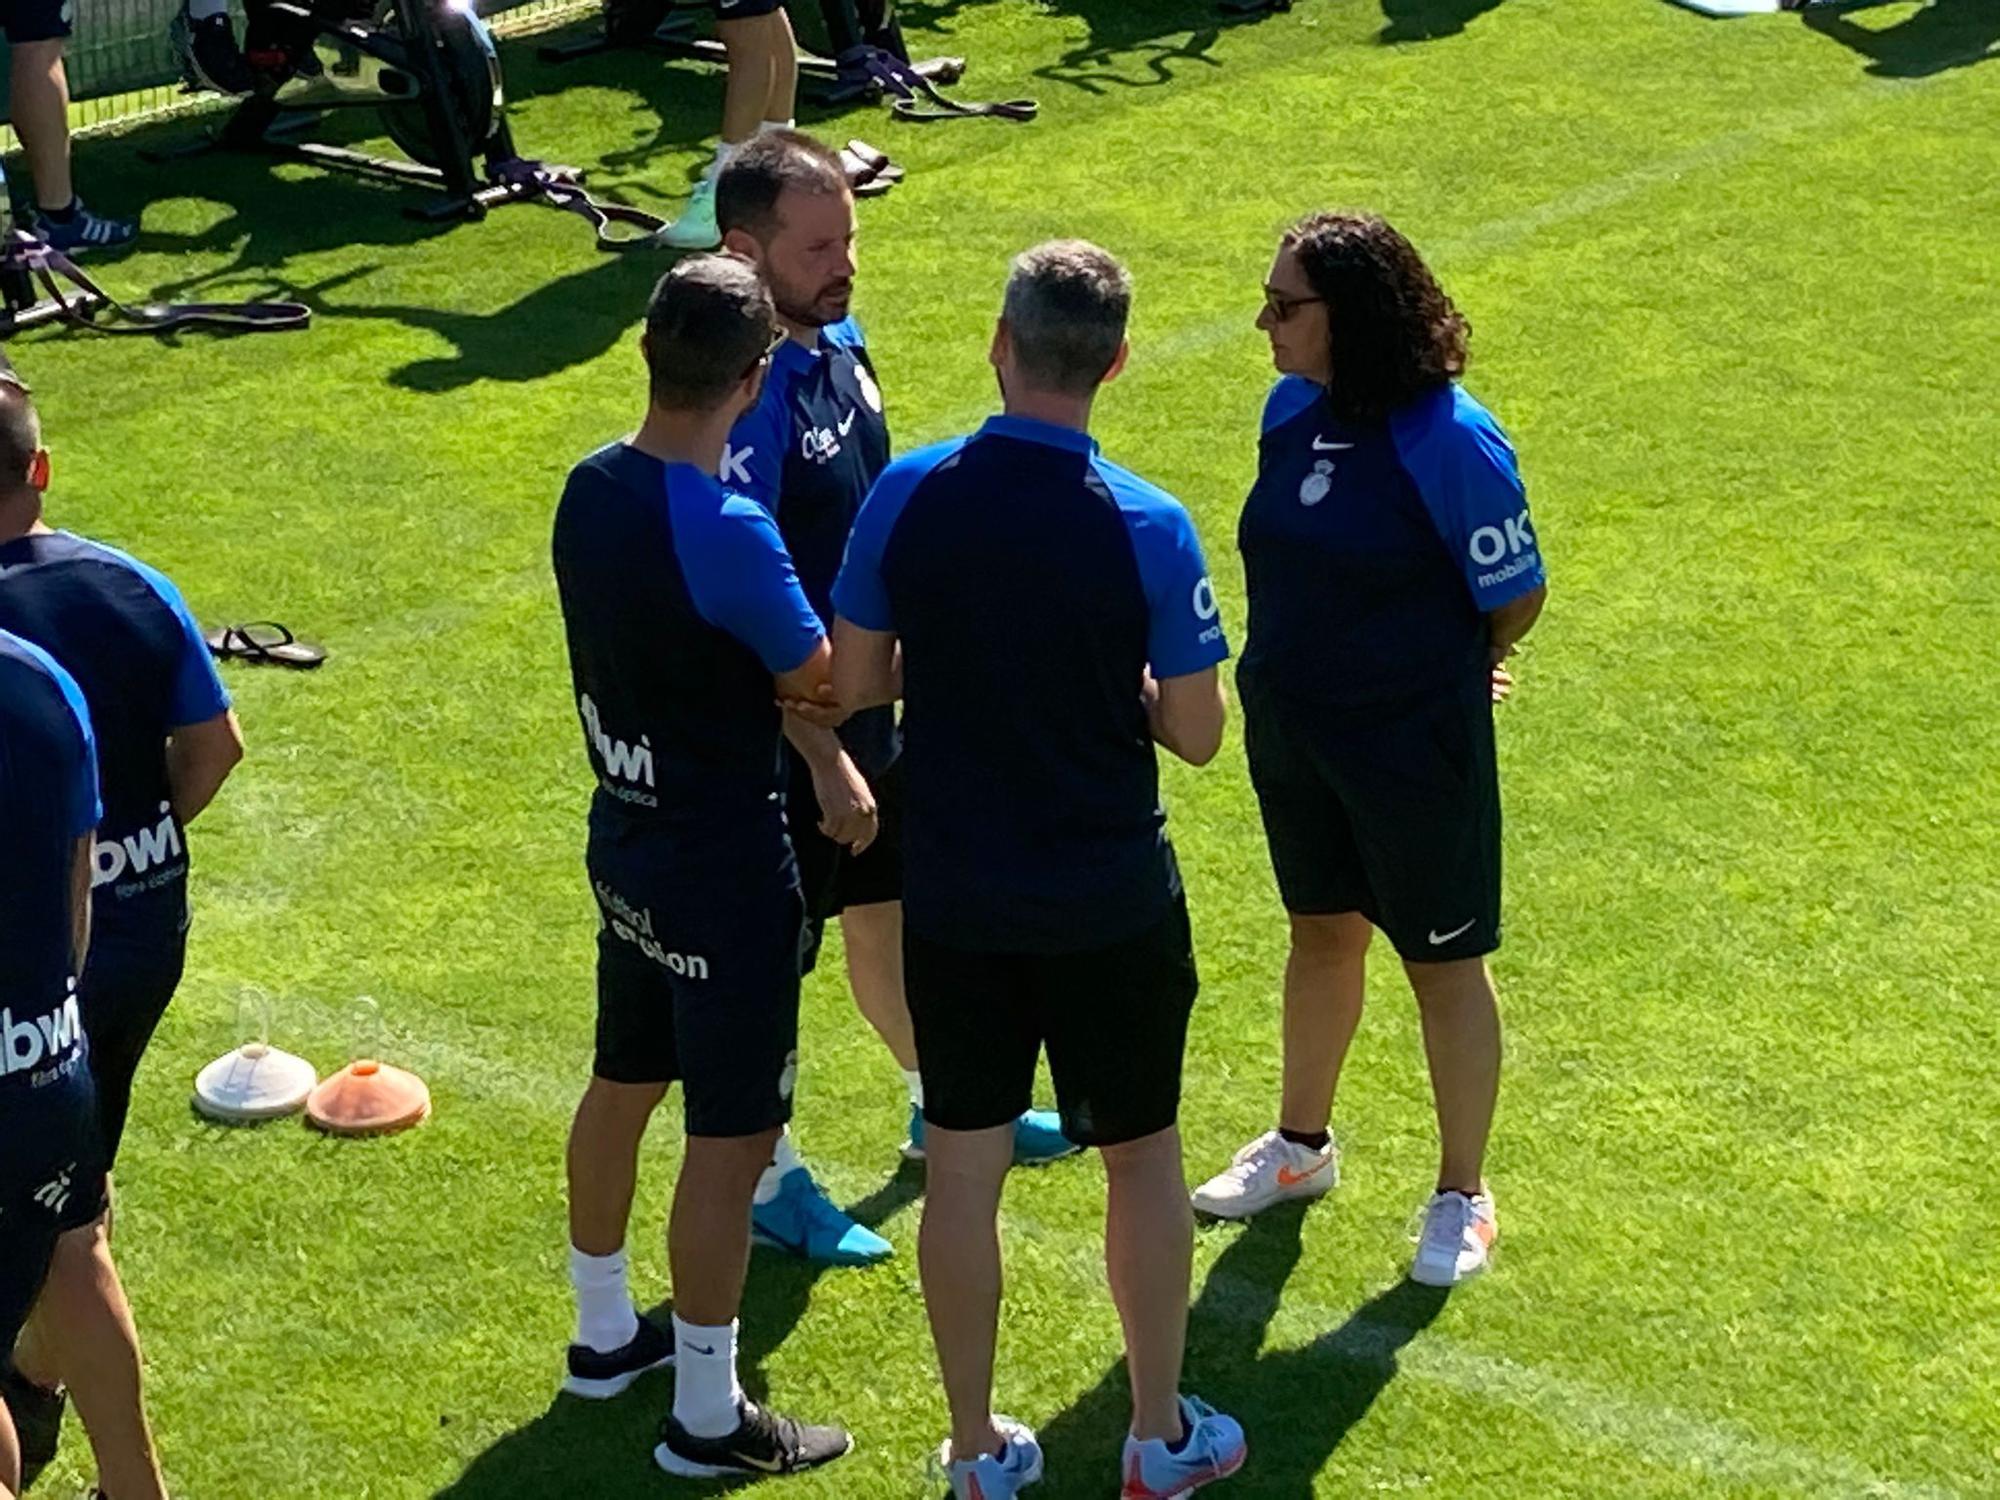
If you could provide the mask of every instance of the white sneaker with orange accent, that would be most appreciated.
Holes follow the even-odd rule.
[[[1238,1150],[1229,1167],[1193,1191],[1192,1204],[1197,1212],[1222,1219],[1245,1219],[1286,1200],[1317,1198],[1339,1183],[1339,1150],[1332,1138],[1319,1150],[1289,1141],[1274,1129]]]
[[[1431,1198],[1425,1210],[1410,1278],[1420,1284],[1448,1288],[1483,1272],[1490,1263],[1490,1251],[1497,1237],[1497,1221],[1493,1197],[1486,1191],[1471,1196],[1459,1191],[1440,1191]]]

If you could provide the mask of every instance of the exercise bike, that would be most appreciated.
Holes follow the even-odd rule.
[[[158,161],[221,149],[277,154],[333,169],[435,190],[435,194],[405,211],[427,222],[482,217],[490,207],[536,199],[580,214],[594,223],[600,244],[610,249],[639,241],[609,235],[614,222],[648,235],[663,223],[657,217],[622,205],[598,203],[582,191],[580,170],[523,159],[516,150],[506,118],[501,61],[492,33],[468,0],[251,0],[251,56],[258,62],[257,81],[222,125],[205,139],[151,156]],[[324,110],[371,107],[405,160],[294,137],[312,126]],[[193,61],[184,10],[174,24],[173,41],[190,92],[211,86]]]

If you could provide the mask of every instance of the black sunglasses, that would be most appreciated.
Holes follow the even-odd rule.
[[[1289,321],[1303,306],[1314,304],[1323,304],[1326,299],[1315,295],[1289,297],[1267,286],[1265,292],[1265,305],[1275,321],[1281,323]]]

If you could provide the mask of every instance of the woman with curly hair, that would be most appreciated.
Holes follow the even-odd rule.
[[[1317,1197],[1338,1183],[1338,1150],[1328,1130],[1335,1087],[1363,1007],[1365,958],[1376,927],[1400,957],[1419,1004],[1443,1155],[1411,1276],[1445,1287],[1484,1270],[1497,1225],[1482,1166],[1497,1090],[1502,1045],[1495,992],[1484,958],[1500,944],[1500,812],[1491,705],[1509,682],[1500,666],[1540,613],[1547,585],[1512,447],[1494,418],[1456,382],[1466,365],[1469,327],[1408,240],[1377,216],[1320,213],[1284,234],[1257,319],[1281,376],[1265,408],[1258,474],[1239,526],[1249,600],[1248,638],[1239,673],[1249,764],[1291,933],[1284,985],[1284,1083],[1278,1127],[1244,1147],[1226,1170],[1194,1192],[1197,1209],[1240,1219],[1286,1199]]]

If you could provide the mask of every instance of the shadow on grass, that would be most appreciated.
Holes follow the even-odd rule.
[[[1474,20],[1498,7],[1505,0],[1380,0],[1385,26],[1376,39],[1382,44],[1390,45],[1437,40],[1463,33]]]
[[[1398,1372],[1398,1353],[1437,1318],[1448,1293],[1404,1281],[1376,1294],[1341,1325],[1302,1346],[1265,1353],[1264,1336],[1300,1257],[1303,1205],[1290,1205],[1251,1220],[1213,1266],[1191,1311],[1185,1386],[1244,1421],[1250,1446],[1244,1493],[1276,1500],[1312,1500],[1316,1476]],[[1040,1437],[1049,1463],[1049,1499],[1106,1495],[1117,1482],[1118,1453],[1130,1421],[1130,1389],[1122,1361],[1091,1391],[1042,1430]]]
[[[660,1419],[671,1405],[672,1373],[663,1371],[648,1375],[619,1399],[598,1402],[558,1394],[541,1416],[502,1437],[474,1459],[457,1481],[437,1492],[433,1500],[547,1500],[559,1496],[608,1500],[667,1495],[711,1495],[734,1485],[677,1480],[658,1471],[651,1458]],[[740,1321],[739,1372],[745,1391],[759,1402],[769,1397],[763,1364],[790,1337],[809,1308],[814,1285],[826,1269],[762,1248],[753,1253]],[[856,1220],[873,1228],[921,1194],[924,1171],[920,1163],[905,1163],[878,1190],[847,1209]],[[672,1310],[669,1302],[650,1314],[664,1324]],[[783,1390],[774,1399],[783,1407]]]
[[[1877,29],[1856,22],[1840,8],[1815,8],[1802,13],[1807,28],[1836,40],[1868,60],[1867,73],[1890,78],[1919,78],[2000,58],[2000,0],[1933,0],[1898,23]]]

